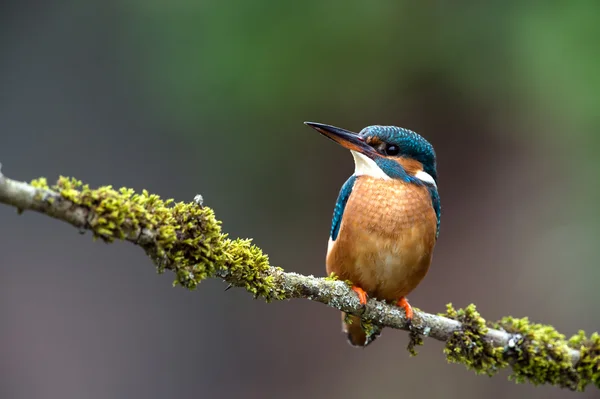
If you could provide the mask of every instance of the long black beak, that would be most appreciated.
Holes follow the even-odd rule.
[[[304,122],[307,126],[311,127],[330,139],[334,141],[347,149],[356,151],[364,154],[372,158],[375,153],[374,149],[365,142],[363,138],[356,133],[334,126],[312,122]]]

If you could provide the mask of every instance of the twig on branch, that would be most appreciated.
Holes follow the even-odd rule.
[[[496,323],[488,323],[477,312],[474,305],[456,311],[449,305],[445,315],[435,315],[416,310],[412,325],[408,325],[404,312],[399,308],[371,298],[364,307],[346,283],[332,278],[318,278],[284,271],[269,264],[268,257],[248,240],[241,239],[231,240],[223,233],[212,209],[202,205],[201,196],[189,203],[175,203],[144,191],[140,195],[129,189],[114,190],[109,186],[92,189],[76,180],[62,177],[50,188],[43,178],[27,183],[12,180],[0,174],[0,202],[16,207],[20,211],[33,210],[66,222],[82,230],[91,230],[96,237],[108,242],[118,238],[142,247],[157,266],[159,271],[172,270],[176,276],[175,283],[193,289],[206,277],[220,277],[231,285],[245,288],[255,296],[271,300],[306,298],[361,317],[366,329],[388,327],[411,331],[409,348],[414,354],[414,346],[422,343],[421,337],[426,336],[446,343],[444,351],[449,362],[461,363],[480,374],[494,375],[500,368],[511,367],[516,382],[547,383],[575,390],[583,390],[590,383],[600,388],[600,336],[596,333],[588,337],[582,332],[569,339],[550,326],[530,323],[527,319],[504,318]]]

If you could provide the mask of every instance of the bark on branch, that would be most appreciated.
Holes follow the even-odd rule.
[[[527,319],[504,318],[496,323],[485,322],[473,305],[456,311],[449,305],[445,315],[436,315],[416,310],[412,325],[408,326],[402,309],[371,298],[364,307],[346,282],[286,272],[269,264],[267,256],[248,240],[227,238],[221,231],[219,222],[211,209],[202,205],[200,195],[192,203],[175,203],[144,192],[136,194],[130,189],[115,190],[109,186],[92,189],[76,180],[62,177],[50,188],[44,178],[25,183],[5,178],[0,171],[0,202],[14,207],[21,211],[32,210],[66,222],[81,230],[89,230],[97,237],[109,242],[118,239],[126,240],[144,249],[162,273],[167,268],[175,273],[176,283],[192,289],[206,277],[219,277],[234,286],[244,287],[255,296],[264,297],[267,301],[297,298],[306,298],[361,317],[365,328],[375,333],[384,326],[410,331],[409,350],[414,354],[414,346],[422,344],[421,337],[428,337],[447,343],[444,351],[449,362],[462,363],[477,373],[492,375],[502,368],[511,366],[513,373],[511,377],[518,382],[547,383],[574,390],[583,390],[590,384],[600,387],[600,337],[596,332],[588,337],[582,332],[568,339],[550,326],[530,323]]]

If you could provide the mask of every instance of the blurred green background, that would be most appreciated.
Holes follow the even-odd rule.
[[[493,320],[509,314],[552,324],[566,334],[600,329],[598,280],[600,175],[600,50],[600,2],[543,2],[383,1],[158,1],[154,0],[33,2],[21,0],[0,3],[0,157],[5,175],[21,180],[70,174],[93,185],[129,186],[188,201],[200,192],[232,236],[253,237],[276,265],[305,274],[324,275],[324,259],[332,210],[340,186],[353,171],[351,155],[301,123],[307,119],[357,130],[371,124],[392,124],[416,130],[432,142],[438,153],[439,186],[443,209],[441,233],[430,274],[410,297],[413,306],[439,313],[449,301],[460,307],[475,302],[484,316]],[[171,288],[171,276],[156,276],[151,263],[140,250],[129,244],[103,245],[77,233],[73,228],[33,213],[17,216],[13,209],[0,206],[0,398],[162,398],[166,397],[325,398],[515,398],[598,397],[594,388],[582,395],[550,387],[517,386],[506,380],[507,372],[491,379],[445,363],[441,343],[428,340],[417,358],[408,357],[406,333],[388,330],[367,350],[349,348],[340,330],[338,311],[307,300],[265,305],[241,290],[222,291],[226,285],[216,279],[205,282],[194,292]]]

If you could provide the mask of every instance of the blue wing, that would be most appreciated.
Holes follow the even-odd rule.
[[[356,176],[352,175],[344,184],[341,189],[334,209],[333,217],[330,235],[332,240],[335,241],[338,235],[345,207],[353,188]]]
[[[440,223],[441,215],[441,206],[440,197],[438,192],[436,188],[432,186],[429,186],[429,190],[431,197],[432,201],[432,205],[435,211],[437,220],[437,222],[436,239],[439,234]]]

